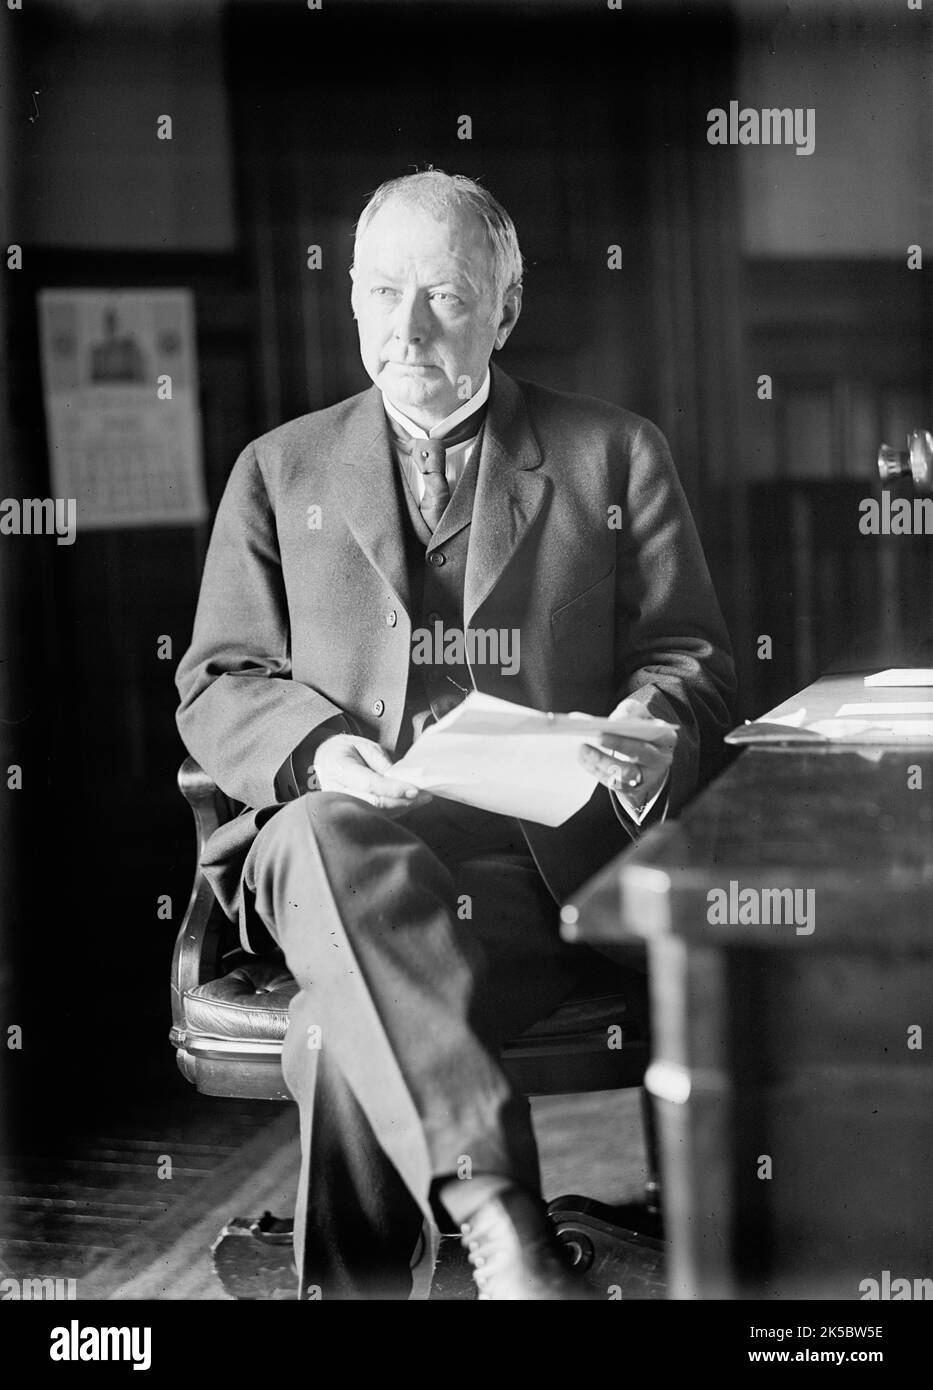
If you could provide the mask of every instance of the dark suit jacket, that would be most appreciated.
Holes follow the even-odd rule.
[[[729,642],[698,538],[663,435],[649,421],[599,400],[561,393],[514,380],[494,367],[470,531],[465,581],[465,627],[521,629],[521,669],[511,677],[483,665],[473,671],[477,689],[544,710],[608,714],[630,693],[681,728],[669,788],[675,812],[692,791],[733,720],[734,673]],[[244,911],[238,882],[243,859],[256,830],[280,804],[276,777],[294,749],[319,725],[341,713],[392,755],[399,737],[408,678],[411,631],[421,617],[409,611],[402,521],[382,397],[375,387],[332,407],[292,420],[248,445],[237,460],[219,508],[206,561],[192,642],[178,668],[179,730],[191,753],[245,812],[214,835],[201,862],[228,914]],[[594,782],[593,798],[580,812],[558,829],[523,823],[524,834],[554,897],[563,900],[624,846],[633,832],[606,789]]]

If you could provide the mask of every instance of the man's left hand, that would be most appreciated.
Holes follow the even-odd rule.
[[[599,739],[599,747],[583,744],[579,755],[581,763],[601,782],[612,790],[626,795],[635,805],[643,806],[650,802],[662,786],[668,774],[673,750],[660,747],[651,742],[604,733]]]
[[[655,742],[606,733],[581,748],[579,756],[582,764],[602,783],[615,792],[622,794],[630,805],[640,809],[648,805],[659,792],[668,776],[676,742],[676,733],[666,730],[663,736]],[[613,712],[619,716],[645,717],[645,707],[638,702],[625,700]]]

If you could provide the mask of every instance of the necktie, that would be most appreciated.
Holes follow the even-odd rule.
[[[430,530],[434,533],[450,500],[450,490],[446,475],[446,447],[442,439],[412,439],[409,451],[424,479],[425,491],[418,508]]]
[[[389,415],[389,424],[398,448],[410,456],[424,478],[425,490],[418,507],[432,534],[436,529],[450,500],[451,493],[446,475],[446,454],[448,449],[476,437],[482,425],[486,410],[485,403],[444,436],[435,438],[420,438],[412,436]]]

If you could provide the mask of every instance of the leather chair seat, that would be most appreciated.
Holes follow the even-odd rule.
[[[289,1005],[299,987],[279,954],[257,957],[238,950],[227,957],[227,963],[234,962],[233,968],[217,979],[188,990],[185,996],[185,1017],[189,1032],[227,1040],[261,1040],[280,1043],[285,1037]]]
[[[218,978],[185,991],[185,1017],[189,1038],[193,1035],[233,1042],[283,1042],[288,1020],[288,1007],[299,988],[280,953],[257,957],[238,950],[225,959],[234,967]],[[629,1037],[637,1032],[627,1015],[626,1002],[617,995],[596,989],[567,1001],[548,1017],[538,1022],[522,1036],[522,1041],[545,1043],[550,1040],[598,1035],[605,1039],[607,1028],[618,1024]]]

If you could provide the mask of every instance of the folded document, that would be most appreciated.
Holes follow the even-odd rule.
[[[431,793],[483,809],[550,826],[560,825],[581,809],[592,796],[597,782],[578,760],[581,746],[606,732],[670,746],[676,727],[652,716],[609,718],[576,713],[558,714],[546,713],[473,691],[460,705],[427,729],[392,770],[393,775]]]

